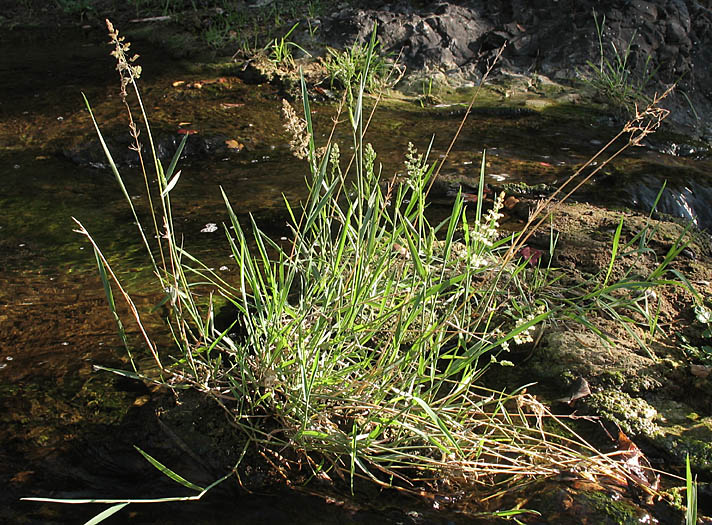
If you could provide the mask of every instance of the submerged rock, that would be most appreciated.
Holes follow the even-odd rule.
[[[189,157],[222,154],[236,149],[230,147],[227,137],[219,135],[213,136],[204,136],[198,133],[188,135],[185,146],[181,155],[181,160]],[[72,148],[63,150],[62,155],[81,166],[105,169],[109,168],[109,163],[99,140],[95,139]],[[127,131],[106,137],[105,141],[115,163],[118,167],[127,166],[135,166],[139,164],[139,156],[133,145],[133,139]],[[163,161],[171,161],[185,135],[178,133],[162,132],[154,136],[154,141],[157,157]],[[141,138],[142,146],[141,154],[144,160],[150,164],[152,156],[151,149],[143,135]]]
[[[685,223],[691,222],[699,229],[712,230],[712,209],[709,205],[712,200],[712,177],[700,170],[675,167],[671,169],[661,165],[645,164],[607,176],[599,180],[591,193],[592,199],[605,205],[618,204],[633,208],[645,213],[661,214],[682,219]]]

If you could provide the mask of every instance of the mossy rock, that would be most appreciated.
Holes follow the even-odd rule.
[[[692,469],[696,472],[708,474],[712,473],[712,417],[700,417],[685,405],[679,404],[682,411],[685,415],[684,419],[674,420],[674,415],[670,415],[672,411],[666,410],[663,414],[671,425],[662,427],[663,433],[654,443],[673,459],[676,463],[683,464],[689,454]]]
[[[585,377],[591,386],[604,388],[613,386],[629,392],[637,392],[654,390],[662,386],[660,368],[653,360],[646,356],[639,355],[632,346],[626,346],[620,343],[614,346],[606,344],[601,338],[594,334],[584,331],[550,330],[544,339],[544,346],[538,350],[528,365],[533,377],[558,383],[560,388],[566,388],[575,377]]]
[[[661,435],[661,431],[656,421],[659,412],[646,401],[640,398],[633,397],[626,393],[611,389],[595,393],[584,400],[586,410],[597,414],[609,421],[616,424],[627,434],[631,436],[643,436],[653,440]]]
[[[529,500],[526,507],[541,513],[544,520],[535,523],[581,523],[615,525],[623,525],[644,523],[650,520],[649,512],[631,501],[623,491],[614,487],[606,487],[590,481],[579,481],[574,484],[557,482],[549,479],[529,488]]]

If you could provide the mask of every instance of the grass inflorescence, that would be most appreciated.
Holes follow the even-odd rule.
[[[429,160],[429,145],[421,152],[412,144],[404,154],[404,175],[384,179],[373,146],[366,141],[367,122],[363,101],[375,55],[375,38],[362,56],[362,73],[341,81],[355,83],[352,97],[345,97],[352,142],[345,146],[331,141],[317,148],[306,84],[302,79],[302,117],[286,102],[283,107],[296,155],[304,160],[309,195],[302,203],[284,202],[291,233],[286,242],[269,236],[253,217],[241,222],[226,192],[225,244],[237,264],[236,279],[228,280],[190,255],[174,231],[170,192],[180,179],[176,167],[180,151],[166,169],[153,154],[154,175],[141,158],[151,210],[150,236],[133,213],[169,310],[168,320],[177,348],[163,356],[141,323],[141,315],[87,230],[80,224],[78,231],[90,238],[115,318],[114,289],[126,300],[165,383],[189,385],[214,398],[253,447],[280,452],[283,473],[307,465],[315,474],[345,481],[352,489],[359,479],[403,490],[437,492],[445,487],[500,487],[535,476],[554,476],[562,472],[625,478],[629,475],[616,459],[598,453],[537,399],[522,389],[507,393],[486,388],[478,381],[490,366],[513,366],[510,349],[533,343],[551,323],[573,320],[595,329],[588,317],[601,312],[624,324],[634,322],[624,312],[634,310],[647,290],[665,282],[666,266],[685,244],[681,239],[651,275],[633,277],[630,268],[615,280],[610,274],[619,254],[644,253],[646,232],[624,244],[618,230],[612,244],[610,267],[600,276],[566,287],[560,270],[516,255],[528,236],[551,213],[552,200],[540,204],[522,233],[503,235],[498,228],[504,196],[497,196],[492,207],[486,210],[483,196],[486,156],[483,152],[479,173],[479,193],[474,209],[469,209],[462,194],[456,195],[448,217],[435,223],[428,217],[427,193],[440,168]],[[147,139],[152,144],[150,126],[136,85],[140,70],[127,55],[129,47],[109,25],[122,82],[122,98],[132,115],[126,95],[130,86],[136,97]],[[650,108],[637,114],[624,130],[632,145],[654,129],[664,115]],[[207,489],[190,484],[152,458],[151,462],[176,481],[198,492],[197,500]],[[227,304],[235,313],[226,327],[216,323],[216,309]],[[119,173],[105,149],[116,179],[132,207]],[[130,116],[130,128],[138,143],[138,124]],[[569,182],[587,179],[607,161],[585,177],[578,172]],[[119,510],[126,501],[103,500]],[[134,370],[128,376],[142,375],[131,354]],[[353,151],[350,159],[341,158],[348,145]]]

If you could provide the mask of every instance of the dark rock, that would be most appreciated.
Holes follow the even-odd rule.
[[[63,150],[62,155],[81,166],[105,169],[109,168],[109,164],[99,140],[95,139],[72,148]],[[193,134],[188,136],[185,146],[181,155],[181,159],[194,156],[222,154],[227,152],[226,137],[222,136],[204,136],[200,134]],[[133,146],[133,138],[125,131],[112,136],[105,136],[105,142],[117,167],[128,166],[135,166],[139,164],[139,157]],[[154,141],[157,157],[163,161],[170,161],[174,156],[184,136],[177,133],[164,132],[154,135]],[[150,164],[152,156],[151,149],[142,136],[142,154],[144,161]]]
[[[712,9],[695,0],[566,0],[552,1],[457,0],[434,2],[419,2],[363,0],[357,4],[362,8],[346,7],[322,20],[327,45],[335,47],[350,46],[354,41],[367,42],[374,25],[378,24],[378,36],[384,50],[398,56],[409,72],[444,72],[452,79],[478,80],[489,62],[504,43],[508,44],[496,68],[521,73],[536,71],[562,81],[592,74],[588,62],[599,63],[600,51],[593,14],[595,9],[599,23],[605,19],[603,42],[605,59],[616,62],[616,49],[620,55],[630,48],[627,64],[632,79],[645,79],[651,71],[655,71],[647,88],[649,94],[662,91],[673,82],[678,82],[678,91],[684,91],[685,96],[673,94],[666,103],[674,111],[669,119],[698,136],[712,135],[712,68],[707,67],[712,61]],[[685,110],[691,105],[695,108],[696,116]]]
[[[389,11],[365,10],[344,10],[324,22],[324,26],[328,44],[334,47],[347,47],[354,41],[367,42],[375,24],[378,24],[378,36],[384,51],[399,55],[407,67],[423,70],[460,68],[475,61],[482,42],[482,37],[494,28],[490,22],[479,14],[479,10],[469,7],[443,2],[419,13],[413,12],[409,7],[399,4],[391,6]]]
[[[682,43],[688,40],[687,33],[681,24],[679,20],[670,20],[667,25],[666,38],[668,42],[673,43]]]
[[[652,21],[656,21],[658,18],[658,12],[657,8],[653,3],[640,0],[634,0],[631,4],[636,11],[645,19]]]

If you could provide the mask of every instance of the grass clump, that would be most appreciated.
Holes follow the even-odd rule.
[[[620,463],[599,454],[535,398],[523,391],[507,393],[486,389],[477,382],[489,366],[510,366],[509,347],[532,343],[547,325],[565,318],[585,323],[592,310],[605,309],[611,316],[634,305],[639,294],[661,282],[668,259],[646,279],[610,279],[611,271],[567,290],[554,268],[515,256],[549,202],[538,208],[522,234],[502,235],[499,230],[503,195],[498,196],[489,210],[484,207],[485,154],[479,172],[479,194],[473,211],[467,208],[463,194],[457,194],[448,218],[432,224],[427,213],[427,193],[439,169],[411,144],[405,154],[404,175],[383,180],[375,149],[365,139],[367,124],[363,101],[376,55],[373,36],[359,73],[343,81],[356,82],[347,112],[354,154],[347,161],[334,141],[317,148],[306,85],[302,79],[303,118],[287,103],[283,107],[295,154],[306,161],[308,196],[303,203],[284,202],[291,232],[286,242],[271,238],[252,217],[241,222],[226,193],[226,244],[237,265],[236,280],[228,281],[185,251],[173,227],[171,191],[180,179],[175,166],[181,150],[165,170],[154,154],[155,175],[149,176],[142,159],[156,242],[151,241],[133,212],[165,299],[178,357],[168,362],[143,328],[141,316],[94,241],[80,224],[79,231],[90,239],[114,314],[113,288],[127,301],[165,383],[191,385],[215,399],[252,445],[262,450],[279,450],[283,472],[308,465],[315,474],[345,481],[353,491],[358,479],[404,490],[450,491],[454,487],[497,487],[533,476],[553,476],[563,471],[627,478]],[[149,144],[153,139],[137,85],[140,69],[127,57],[128,46],[109,25],[122,82],[122,97],[132,115],[126,96],[129,86],[136,96]],[[620,227],[612,248],[611,268],[619,251],[645,250],[640,236],[627,244],[620,242]],[[230,305],[235,313],[227,327],[217,326],[215,312],[220,303]],[[643,113],[624,130],[640,140],[649,129]],[[195,500],[207,491],[188,482],[151,458],[172,479],[199,492]],[[130,115],[130,127],[137,142],[138,126]],[[105,150],[121,189],[122,178]],[[136,364],[130,376],[142,375]]]
[[[650,62],[652,57],[647,57],[643,66],[643,75],[635,75],[631,70],[631,56],[634,40],[636,36],[635,32],[623,50],[611,42],[612,55],[605,51],[604,39],[605,25],[606,20],[604,15],[600,22],[594,10],[593,15],[597,34],[599,49],[599,59],[598,63],[587,61],[591,75],[586,81],[596,92],[599,97],[608,103],[611,107],[620,112],[626,117],[634,115],[636,106],[646,106],[651,102],[651,98],[646,94],[645,90],[651,83],[657,72],[657,68],[653,68]]]
[[[340,51],[329,47],[324,63],[329,79],[331,87],[336,87],[349,89],[356,84],[362,84],[366,91],[372,92],[385,85],[394,66],[388,62],[387,57],[380,52],[380,44],[375,38],[375,30],[373,31],[371,42],[363,44],[356,42],[350,48]]]
[[[294,66],[294,61],[292,51],[293,48],[300,49],[306,56],[312,56],[300,46],[294,42],[289,40],[290,35],[292,34],[299,24],[295,23],[283,37],[276,38],[268,45],[266,49],[269,50],[269,59],[276,64],[285,64]]]

